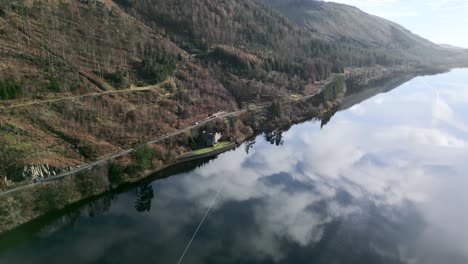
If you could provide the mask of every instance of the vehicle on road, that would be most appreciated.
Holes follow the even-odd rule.
[[[40,177],[36,178],[33,180],[33,183],[40,183],[44,181],[44,178]]]

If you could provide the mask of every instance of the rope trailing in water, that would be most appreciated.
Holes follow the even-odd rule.
[[[206,218],[212,208],[216,202],[219,196],[219,195],[224,187],[225,179],[227,178],[225,178],[217,192],[212,202],[208,208],[198,226],[195,231],[186,247],[178,261],[177,264],[179,264],[181,263],[189,248],[191,244],[195,238],[198,232]]]

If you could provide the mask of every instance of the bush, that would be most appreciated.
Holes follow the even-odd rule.
[[[55,76],[50,76],[49,79],[49,83],[48,88],[50,91],[57,92],[61,92],[62,90],[62,88],[57,79]]]
[[[122,182],[123,180],[123,171],[122,167],[118,164],[114,162],[112,162],[109,166],[108,173],[109,181],[114,184],[118,184]]]
[[[216,47],[210,55],[213,59],[220,61],[222,61],[232,68],[239,70],[249,70],[253,67],[250,65],[255,63],[250,61],[250,59],[251,59],[248,54],[246,54],[239,50],[236,50],[232,48],[220,47]]]
[[[343,92],[345,87],[345,81],[344,76],[341,75],[336,78],[323,89],[322,94],[322,99],[323,103],[325,103],[329,101],[333,101],[337,98],[339,94]]]
[[[283,103],[281,99],[277,99],[269,106],[268,111],[271,117],[275,118],[279,118],[282,115],[283,111]]]
[[[14,224],[20,221],[21,220],[19,207],[20,206],[19,202],[12,197],[7,197],[9,198],[4,198],[0,199],[0,224],[3,225],[9,225]]]
[[[69,179],[65,179],[58,182],[52,182],[40,187],[37,201],[38,201],[37,207],[42,211],[46,212],[63,209],[66,206],[78,200],[80,196],[78,192],[76,191],[74,183]]]
[[[3,100],[14,99],[20,97],[22,94],[22,85],[18,83],[12,78],[8,78],[4,80],[0,80],[0,99]]]
[[[153,150],[149,147],[147,143],[143,141],[139,141],[141,142],[138,142],[135,148],[135,153],[134,153],[137,165],[140,170],[145,170],[151,167],[152,163],[152,161],[154,158],[154,154]]]
[[[103,77],[109,82],[113,85],[119,88],[125,88],[128,86],[129,86],[128,76],[128,72],[124,72],[119,69],[118,69],[114,72],[104,72]]]
[[[173,74],[177,67],[177,59],[176,55],[170,53],[163,49],[159,48],[149,47],[148,46],[143,49],[141,56],[142,58],[142,66],[139,71],[141,77],[142,77],[151,84],[159,83],[167,78]]]

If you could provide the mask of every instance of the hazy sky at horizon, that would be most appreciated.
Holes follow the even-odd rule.
[[[444,43],[462,47],[468,48],[468,0],[327,0],[327,1],[347,4],[355,6],[368,13],[388,19],[398,23],[415,33],[436,43]]]

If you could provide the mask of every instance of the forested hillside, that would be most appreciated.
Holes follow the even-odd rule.
[[[47,92],[67,92],[78,93],[92,90],[92,86],[86,85],[86,79],[94,84],[96,89],[105,90],[106,83],[113,84],[118,87],[126,87],[132,80],[141,79],[152,79],[147,77],[153,77],[148,70],[148,64],[161,62],[167,65],[155,78],[159,81],[164,79],[175,70],[176,57],[184,52],[171,42],[163,39],[129,17],[123,16],[116,10],[99,2],[83,4],[78,1],[61,1],[57,3],[44,1],[36,1],[32,4],[28,4],[29,1],[4,1],[2,12],[1,50],[4,63],[0,69],[3,76],[9,75],[24,84],[23,97],[35,97]],[[167,59],[172,61],[166,64]]]
[[[265,6],[259,1],[238,0],[234,1],[154,0],[135,1],[129,0],[120,0],[115,1],[130,14],[156,30],[161,32],[180,46],[191,53],[195,54],[202,64],[208,67],[236,98],[239,103],[257,97],[272,98],[282,91],[290,90],[299,91],[305,84],[307,80],[315,80],[326,79],[332,71],[340,71],[341,64],[331,57],[330,45],[293,25],[284,18]]]
[[[467,57],[461,58],[460,53],[442,48],[414,34],[394,23],[365,13],[356,8],[344,5],[311,0],[237,0],[233,1],[191,0],[114,0],[128,13],[152,28],[160,32],[189,52],[197,55],[198,59],[214,72],[216,76],[236,98],[238,102],[247,100],[256,95],[267,95],[284,90],[300,92],[307,82],[324,79],[332,73],[341,73],[345,67],[371,67],[375,65],[388,66],[402,65],[410,67],[432,67],[436,65],[457,65]],[[261,83],[261,89],[255,85],[245,85],[253,80],[255,84]]]
[[[292,22],[313,34],[321,36],[323,39],[327,39],[341,43],[346,43],[378,52],[383,52],[389,57],[401,58],[401,62],[421,66],[435,64],[441,64],[454,65],[462,63],[466,64],[466,54],[463,58],[460,53],[452,49],[444,48],[429,41],[411,32],[398,24],[376,16],[368,14],[352,6],[330,2],[326,2],[314,0],[263,0],[265,3],[285,16]],[[376,63],[383,64],[377,60]]]
[[[345,68],[382,66],[425,67],[435,65],[440,58],[442,64],[453,63],[460,53],[434,48],[432,44],[387,21],[361,15],[360,11],[333,4],[319,4],[315,13],[311,11],[316,5],[305,5],[300,15],[301,21],[295,21],[282,5],[274,10],[260,0],[53,0],[45,1],[13,0],[0,0],[0,152],[0,175],[7,174],[23,166],[47,164],[60,169],[84,163],[131,146],[141,139],[153,138],[180,127],[186,126],[215,112],[239,109],[247,103],[263,103],[294,94],[306,94],[316,81],[325,80],[334,73],[343,73]],[[289,8],[300,8],[305,1],[290,2]],[[389,27],[380,33],[371,26],[377,20],[376,26]],[[366,20],[356,24],[348,23],[348,19],[357,20],[359,16]]]
[[[205,117],[209,114],[221,110],[230,110],[236,107],[234,99],[206,68],[194,61],[190,61],[186,52],[157,32],[123,12],[110,1],[69,1],[1,1],[0,26],[0,125],[0,174],[5,175],[27,164],[48,164],[59,169],[80,164],[131,146],[141,138],[152,138]],[[149,87],[146,91],[131,91],[131,87]],[[28,104],[36,101],[49,103]],[[110,93],[96,96],[104,91]],[[112,93],[121,90],[125,92]]]
[[[201,63],[208,67],[233,95],[239,103],[257,97],[264,99],[274,98],[282,91],[300,92],[308,82],[325,79],[332,73],[343,72],[344,67],[354,66],[359,67],[373,66],[377,64],[387,66],[400,65],[406,62],[402,54],[390,55],[381,50],[364,48],[353,43],[330,41],[321,34],[315,34],[296,25],[258,0],[213,1],[209,0],[115,0],[119,5],[130,14],[155,30],[163,34],[190,53],[196,54]]]

